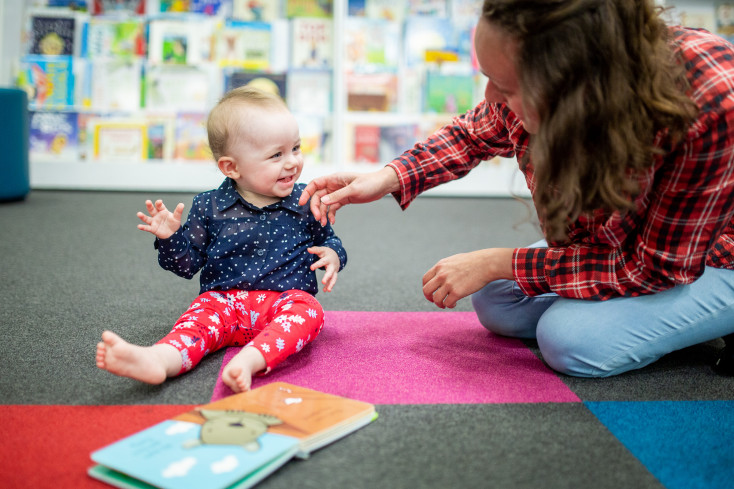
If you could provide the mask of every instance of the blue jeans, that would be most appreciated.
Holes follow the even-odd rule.
[[[655,294],[629,298],[616,298],[605,301],[593,301],[562,298],[553,293],[532,297],[525,296],[514,281],[501,280],[490,283],[472,296],[472,303],[482,325],[496,334],[522,338],[536,338],[543,358],[551,368],[562,373],[579,377],[607,377],[643,367],[657,360],[667,353],[734,333],[734,271],[707,267],[703,275],[693,284],[683,285]]]

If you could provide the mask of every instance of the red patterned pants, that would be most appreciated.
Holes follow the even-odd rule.
[[[176,323],[170,333],[157,343],[175,346],[181,353],[183,360],[182,368],[179,374],[191,370],[208,354],[226,346],[253,346],[263,354],[266,362],[266,373],[289,356],[299,351],[319,334],[324,322],[323,308],[311,294],[300,290],[289,290],[284,292],[231,290],[206,292],[198,297]]]

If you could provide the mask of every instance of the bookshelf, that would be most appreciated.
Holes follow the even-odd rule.
[[[97,44],[75,40],[75,50],[83,43],[86,50],[70,52],[76,84],[73,99],[60,106],[33,104],[32,111],[59,115],[58,120],[75,112],[88,118],[102,113],[107,120],[94,122],[76,133],[86,135],[86,141],[73,150],[52,155],[31,151],[31,188],[169,191],[200,191],[216,187],[222,179],[214,164],[192,148],[187,151],[194,156],[183,157],[176,145],[180,140],[170,119],[185,111],[204,115],[229,84],[242,84],[249,78],[267,78],[279,85],[278,75],[284,75],[282,92],[301,125],[307,157],[301,181],[336,171],[368,171],[376,169],[482,98],[484,81],[470,61],[471,31],[480,1],[333,0],[328,54],[332,61],[326,69],[296,66],[293,52],[305,46],[292,43],[298,17],[286,16],[286,0],[261,2],[267,8],[279,10],[265,20],[270,37],[269,60],[260,66],[255,48],[266,31],[249,31],[247,60],[229,60],[221,52],[225,29],[232,33],[231,47],[236,45],[235,37],[254,22],[236,15],[232,8],[214,15],[173,13],[163,14],[155,7],[176,2],[147,0],[145,11],[113,18],[140,21],[147,29],[147,54],[125,64],[104,61],[109,45],[98,28]],[[31,41],[17,42],[28,29],[30,16],[44,12],[38,0],[23,0],[18,2],[0,1],[2,32],[0,39],[0,85],[12,85],[24,66]],[[429,191],[434,195],[483,196],[529,195],[515,160],[496,159],[482,164],[464,178]],[[716,28],[714,0],[656,0],[670,8],[674,19]],[[196,36],[214,34],[209,57],[188,50],[178,67],[166,62],[176,54],[166,52],[158,39],[180,37],[189,48],[196,43]],[[169,142],[145,153],[130,150],[143,139],[152,147],[153,136],[140,131],[153,118],[169,118],[155,127]],[[98,17],[87,13],[74,16],[79,25],[85,27],[87,37],[108,15]],[[392,20],[368,11],[359,16],[354,10],[360,3],[366,11],[378,4],[385,13],[392,8]],[[422,15],[395,15],[396,6],[426,8]],[[206,94],[183,90],[183,78],[196,80],[192,85],[211,89]],[[454,38],[448,42],[441,22],[452,26]],[[273,47],[288,38],[286,51]],[[198,0],[200,4],[230,3]],[[130,81],[145,78],[140,87]],[[131,103],[142,98],[144,104]]]
[[[86,135],[87,141],[74,150],[48,155],[46,147],[31,152],[31,188],[168,191],[200,191],[216,187],[222,178],[212,161],[171,157],[170,147],[166,157],[151,158],[137,157],[137,152],[126,153],[126,149],[138,144],[140,127],[121,128],[178,110],[177,102],[186,110],[193,102],[195,111],[205,114],[221,93],[213,93],[203,102],[176,90],[177,72],[156,74],[169,87],[160,94],[159,107],[128,105],[139,94],[125,80],[141,68],[149,76],[156,70],[166,71],[170,68],[150,61],[151,52],[149,46],[147,57],[137,60],[141,66],[129,64],[126,68],[86,77],[87,100],[83,100],[78,83],[72,100],[59,106],[31,104],[34,113],[61,114],[68,119],[73,112],[89,117],[103,112],[114,127],[107,127],[99,121],[77,132]],[[354,144],[355,127],[397,128],[411,126],[416,141],[433,128],[450,120],[451,113],[427,113],[409,97],[422,80],[408,78],[414,85],[398,84],[394,105],[387,111],[359,110],[351,106],[357,100],[350,93],[347,49],[352,16],[349,0],[334,0],[330,52],[333,61],[328,73],[328,110],[316,115],[291,104],[291,109],[300,120],[303,138],[321,131],[329,135],[317,154],[308,154],[301,181],[337,171],[370,171],[378,168],[398,154],[384,148],[378,162],[356,161]],[[32,15],[48,12],[37,0],[25,0],[20,2],[0,2],[2,21],[0,84],[9,85],[16,83],[18,73],[27,65],[30,41],[26,36],[20,44],[16,40],[29,32],[28,26]],[[528,195],[515,160],[496,160],[482,164],[468,176],[430,191],[434,195],[487,196]],[[246,71],[219,62],[197,59],[187,63],[200,69],[201,85],[223,85],[228,72]],[[74,70],[81,70],[79,66],[103,64],[86,45],[87,52],[71,52]],[[281,55],[275,66],[259,71],[263,74],[294,72],[290,57],[294,48],[289,46],[291,52]],[[293,19],[281,15],[271,22],[273,36],[292,35]],[[161,16],[148,10],[142,15],[134,14],[122,16],[149,24]],[[219,26],[243,21],[233,18],[231,10],[222,15],[211,16]],[[77,13],[76,18],[89,34],[89,23],[106,18]],[[206,30],[199,21],[205,14],[169,14],[164,17],[175,20],[198,15],[195,30]],[[104,92],[109,86],[116,84],[129,90],[117,96]],[[319,116],[323,119],[321,128],[312,129],[308,123]],[[394,70],[395,78],[402,78],[405,73],[400,63]],[[149,83],[140,89],[149,101],[151,87]],[[87,76],[74,71],[75,82]],[[149,0],[146,5],[165,3],[164,0]],[[402,20],[395,23],[401,32],[405,24]],[[95,102],[90,102],[89,90],[94,90]],[[302,72],[307,76],[315,71],[307,69]],[[92,142],[98,134],[103,134],[96,143]],[[103,110],[95,104],[102,99]],[[305,100],[303,93],[294,100]],[[400,2],[381,2],[386,5]]]

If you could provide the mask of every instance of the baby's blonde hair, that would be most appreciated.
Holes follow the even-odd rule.
[[[226,155],[233,136],[240,133],[241,125],[246,122],[241,119],[241,113],[234,109],[241,107],[254,107],[272,109],[288,109],[283,99],[273,93],[249,86],[242,86],[231,90],[223,96],[209,114],[207,121],[207,129],[209,145],[215,161]]]

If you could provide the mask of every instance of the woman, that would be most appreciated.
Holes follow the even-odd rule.
[[[734,333],[734,195],[734,47],[708,32],[666,26],[652,0],[485,0],[474,39],[478,63],[488,79],[483,102],[375,173],[361,175],[344,173],[315,179],[305,188],[302,205],[311,197],[311,211],[324,225],[343,204],[373,201],[391,192],[404,209],[422,191],[465,175],[481,161],[496,155],[518,158],[547,240],[527,248],[479,250],[442,259],[425,274],[423,292],[427,299],[443,309],[470,295],[481,323],[496,334],[537,339],[543,357],[552,368],[570,375],[590,377],[610,376],[648,365],[668,352]]]

